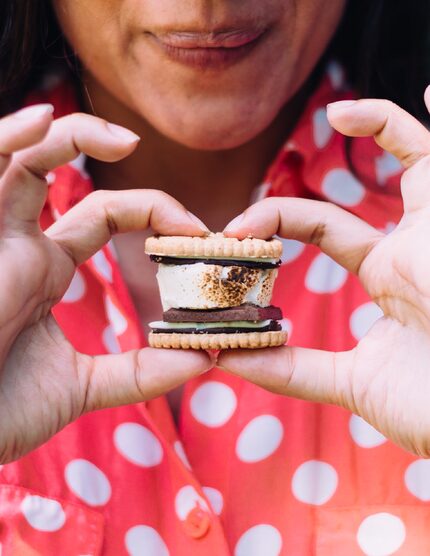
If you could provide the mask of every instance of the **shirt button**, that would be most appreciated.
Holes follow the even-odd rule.
[[[197,506],[190,511],[183,522],[184,528],[187,534],[191,537],[197,539],[204,537],[210,529],[210,515],[199,507]]]

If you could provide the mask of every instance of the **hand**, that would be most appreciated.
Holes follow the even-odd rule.
[[[44,176],[51,170],[74,159],[81,152],[104,161],[118,160],[133,152],[138,140],[137,136],[97,118],[83,114],[76,114],[52,121],[50,107],[41,106],[32,110],[23,111],[0,120],[0,438],[0,463],[11,461],[40,445],[66,425],[87,411],[145,400],[159,395],[213,366],[206,353],[151,349],[147,348],[119,355],[90,357],[76,352],[64,337],[51,314],[50,308],[62,298],[78,265],[91,256],[107,242],[113,233],[142,229],[150,226],[157,232],[165,234],[203,235],[204,231],[178,202],[167,195],[154,190],[98,191],[90,195],[72,209],[44,233],[39,229],[39,216],[46,199],[47,185]]]
[[[318,245],[324,252],[350,271],[357,274],[370,296],[381,308],[384,314],[355,348],[348,352],[333,353],[288,346],[257,351],[239,350],[222,353],[219,358],[220,366],[273,392],[315,401],[340,405],[359,415],[397,444],[421,456],[430,456],[430,146],[430,133],[410,115],[388,101],[365,99],[350,105],[340,103],[328,107],[328,115],[331,125],[347,136],[373,136],[378,144],[398,157],[407,169],[402,178],[401,188],[404,204],[404,214],[397,228],[387,236],[342,209],[329,203],[300,199],[267,199],[249,208],[241,220],[236,219],[225,230],[226,235],[243,238],[250,233],[259,238],[266,238],[275,234]],[[425,97],[430,109],[430,90]]]

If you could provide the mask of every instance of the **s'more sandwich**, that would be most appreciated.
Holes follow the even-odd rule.
[[[145,251],[158,266],[157,278],[163,310],[163,319],[150,323],[149,343],[151,347],[163,348],[208,349],[248,348],[252,349],[283,345],[287,339],[287,333],[281,327],[282,311],[270,303],[282,252],[282,243],[276,239],[265,240],[248,238],[242,240],[224,237],[220,232],[205,237],[153,236],[146,240]]]

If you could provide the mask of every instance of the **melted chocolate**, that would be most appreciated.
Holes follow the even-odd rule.
[[[276,263],[255,261],[250,260],[244,261],[232,259],[224,259],[184,258],[156,255],[150,255],[151,261],[167,265],[187,265],[191,264],[202,263],[210,265],[248,267],[246,268],[265,269],[274,269],[280,266],[281,260],[274,262]]]
[[[267,326],[263,327],[257,327],[253,328],[251,327],[243,328],[239,327],[235,328],[231,327],[222,327],[200,330],[194,328],[170,329],[159,329],[155,328],[151,330],[154,333],[168,333],[191,334],[203,334],[224,333],[228,334],[239,333],[258,332],[275,331],[279,331],[282,329],[280,324],[275,321],[271,321]]]

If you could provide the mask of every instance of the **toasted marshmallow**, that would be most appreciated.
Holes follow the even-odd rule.
[[[223,266],[200,263],[186,265],[171,265],[159,264],[157,276],[163,310],[166,311],[172,308],[203,309],[235,307],[245,303],[250,303],[263,307],[270,305],[273,287],[277,274],[277,269],[269,269],[249,268],[241,266]]]

